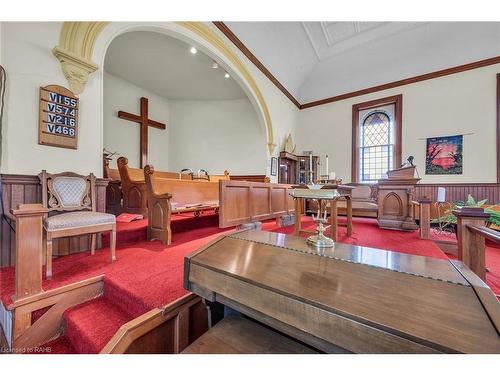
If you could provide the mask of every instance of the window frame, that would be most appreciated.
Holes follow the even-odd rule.
[[[358,153],[358,157],[360,157],[360,162],[358,170],[358,179],[361,177],[360,183],[367,184],[371,184],[376,183],[376,180],[372,180],[368,181],[363,180],[364,172],[363,168],[364,166],[363,159],[364,161],[364,149],[368,150],[374,147],[388,147],[387,151],[388,153],[388,162],[391,158],[394,162],[395,143],[391,143],[391,138],[394,139],[394,131],[393,129],[395,121],[392,115],[386,111],[379,108],[375,108],[364,115],[362,120],[359,124],[360,133],[359,135],[360,141]],[[383,145],[369,146],[364,146],[365,137],[362,130],[360,130],[366,126],[367,119],[374,114],[381,114],[387,117],[389,123],[387,137],[387,143]],[[391,149],[389,152],[389,146]]]
[[[381,106],[394,104],[394,138],[395,146],[393,158],[393,168],[396,168],[400,166],[402,161],[402,105],[403,99],[402,94],[397,95],[369,101],[352,105],[352,147],[351,170],[351,182],[356,183],[360,183],[358,176],[360,160],[359,159],[359,135],[360,131],[359,122],[359,112],[363,110],[374,109]]]

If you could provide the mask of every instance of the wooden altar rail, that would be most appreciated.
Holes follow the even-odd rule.
[[[176,300],[162,308],[156,308],[122,325],[100,353],[102,354],[163,353],[178,354],[209,329],[208,308],[197,295],[190,293]]]
[[[4,207],[4,212],[0,212],[5,217],[0,217],[0,267],[14,266],[15,262],[15,234],[9,225],[9,223],[15,228],[14,217],[10,214],[11,209],[15,209],[21,204],[42,203],[41,185],[38,176],[32,175],[0,174],[2,186],[2,196],[0,197],[3,201]],[[87,251],[90,249],[90,235],[83,235],[67,238],[57,239],[53,241],[53,255],[66,255],[78,252]],[[101,212],[105,212],[106,208],[106,190],[109,180],[105,179],[96,179],[96,199],[97,211]],[[97,247],[100,247],[100,240],[101,236],[98,235]]]
[[[293,199],[290,195],[292,185],[244,181],[221,181],[219,187],[219,195],[220,199],[219,208],[219,227],[224,228],[259,221],[276,218],[295,212]]]

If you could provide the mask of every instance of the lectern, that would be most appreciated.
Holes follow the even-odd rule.
[[[415,176],[415,166],[409,166],[392,170],[387,172],[388,178],[378,180],[378,223],[380,228],[411,231],[412,230],[417,230],[418,226],[415,221],[413,214],[413,200],[415,185],[420,179]]]

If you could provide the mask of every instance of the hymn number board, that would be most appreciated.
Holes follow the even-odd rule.
[[[61,86],[55,85],[49,85],[44,87],[40,87],[39,128],[39,144],[76,149],[78,142],[78,123],[79,99],[69,90]]]

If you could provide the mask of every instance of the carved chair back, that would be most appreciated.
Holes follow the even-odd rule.
[[[42,205],[50,211],[48,212],[57,211],[61,212],[68,211],[74,211],[81,210],[96,211],[95,192],[95,177],[92,173],[86,176],[80,175],[70,172],[65,172],[57,174],[49,174],[44,169],[39,176],[42,186]]]

